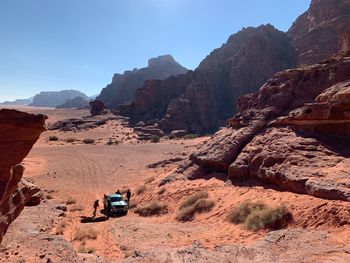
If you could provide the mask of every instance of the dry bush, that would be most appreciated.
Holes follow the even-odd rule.
[[[292,215],[290,211],[284,206],[280,206],[276,208],[269,208],[262,210],[257,210],[250,214],[247,218],[245,222],[245,227],[249,230],[256,231],[262,229],[266,229],[275,230],[283,228],[287,226],[292,220]]]
[[[50,141],[58,141],[59,138],[57,136],[53,135],[51,136],[49,136],[48,139]]]
[[[183,202],[181,203],[180,208],[181,209],[185,207],[194,205],[198,199],[208,198],[208,192],[204,191],[201,191],[194,194],[189,197]]]
[[[146,217],[148,216],[159,215],[167,213],[168,208],[167,205],[161,202],[155,201],[154,201],[150,203],[139,207],[135,209],[135,213],[140,214],[138,215]]]
[[[63,221],[59,223],[56,228],[55,233],[57,235],[63,235],[66,227],[68,226],[68,223],[65,221]]]
[[[240,205],[230,210],[228,214],[228,220],[232,223],[236,224],[240,224],[244,223],[245,227],[249,230],[256,231],[262,229],[269,229],[273,230],[280,229],[285,227],[292,222],[293,218],[291,213],[284,205],[274,208],[270,208],[264,204],[259,202],[258,203],[254,203],[247,201]]]
[[[158,143],[160,141],[160,137],[156,135],[152,135],[150,138],[151,142],[156,143]]]
[[[187,134],[183,136],[183,139],[189,140],[190,139],[194,139],[198,137],[198,135],[196,134]]]
[[[96,230],[90,227],[79,227],[78,229],[77,227],[75,234],[74,232],[73,240],[84,241],[89,240],[89,239],[93,240],[97,239],[97,236],[98,234]]]
[[[95,143],[95,140],[93,139],[84,139],[83,142],[85,144],[91,144]]]
[[[167,190],[166,189],[165,187],[161,187],[158,191],[157,193],[160,195],[165,194],[163,193]]]
[[[72,138],[68,138],[64,140],[66,141],[64,142],[71,143],[75,142],[76,139]]]
[[[247,217],[254,211],[258,211],[262,210],[266,208],[266,205],[262,203],[253,203],[249,200],[244,202],[238,206],[231,209],[228,214],[228,221],[232,223],[237,224],[244,223]]]
[[[93,247],[85,247],[85,246],[81,244],[78,248],[78,253],[87,253],[91,254],[95,253],[96,249]]]
[[[183,221],[181,222],[190,221],[194,219],[195,214],[200,213],[209,212],[214,206],[214,202],[205,198],[200,198],[196,200],[194,204],[189,205],[185,206],[180,206],[180,208],[177,214],[176,219],[178,221]]]
[[[139,195],[145,192],[146,188],[146,186],[144,185],[139,186],[136,190],[136,194]]]
[[[50,194],[47,194],[46,197],[46,199],[50,200],[55,198]]]
[[[65,200],[66,205],[76,204],[74,203],[76,203],[76,199],[72,197],[68,197],[66,201]]]
[[[76,204],[72,206],[71,205],[70,211],[72,212],[79,211],[83,211],[83,206],[81,205]]]
[[[145,180],[145,184],[148,184],[154,181],[155,179],[155,177],[153,176],[151,177],[150,177]]]

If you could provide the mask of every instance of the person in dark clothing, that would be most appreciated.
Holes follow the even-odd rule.
[[[131,193],[130,189],[128,189],[127,193],[126,191],[127,199],[128,203],[130,203]]]
[[[93,208],[94,209],[93,212],[93,217],[96,217],[96,213],[97,209],[99,206],[99,200],[98,199],[94,201]]]
[[[117,194],[121,194],[120,190],[118,189],[116,193]]]

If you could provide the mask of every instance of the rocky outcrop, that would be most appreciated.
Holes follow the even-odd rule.
[[[72,99],[69,99],[65,102],[63,104],[59,105],[56,106],[57,109],[75,109],[88,108],[89,106],[89,101],[81,97],[76,97]]]
[[[310,64],[317,63],[330,56],[330,55],[338,52],[339,36],[342,32],[349,30],[350,22],[350,0],[312,0],[309,9],[295,21],[287,33],[287,35],[291,38],[296,50],[298,57],[298,64]]]
[[[277,71],[295,66],[295,56],[293,48],[285,34],[270,25],[266,25],[255,28],[246,28],[236,34],[232,35],[222,47],[215,50],[203,60],[195,71],[176,77],[172,77],[163,81],[146,81],[142,89],[137,90],[134,102],[128,106],[129,114],[135,122],[140,120],[147,121],[153,119],[159,119],[159,127],[166,132],[174,130],[186,130],[191,133],[211,132],[223,125],[227,118],[234,114],[236,107],[236,98],[243,94],[257,91],[260,86]]]
[[[346,262],[350,260],[349,247],[335,244],[327,233],[319,231],[314,231],[299,229],[287,229],[283,230],[269,232],[266,237],[249,245],[241,245],[237,244],[223,245],[218,246],[211,250],[207,249],[197,242],[185,248],[168,250],[135,251],[133,255],[122,261],[126,263],[147,262],[206,262],[210,263],[219,262],[240,263],[238,262],[255,263],[278,262],[283,263],[306,262]]]
[[[102,90],[100,95],[96,98],[102,101],[110,108],[114,109],[120,104],[132,101],[134,98],[135,93],[137,89],[141,88],[145,80],[155,79],[162,80],[174,75],[182,74],[186,73],[187,69],[182,66],[177,62],[174,59],[171,55],[165,55],[153,58],[148,61],[148,66],[144,68],[139,69],[135,69],[131,71],[125,71],[124,74],[116,74],[113,76],[112,83]]]
[[[10,223],[17,217],[31,197],[39,191],[36,186],[22,179],[24,168],[20,163],[26,156],[40,135],[44,130],[45,116],[29,114],[13,110],[2,109],[0,112],[0,148],[2,149],[0,152],[0,243]]]
[[[59,105],[64,104],[67,100],[72,99],[76,97],[80,97],[86,100],[89,98],[83,93],[79,91],[75,90],[64,90],[60,91],[53,91],[41,92],[33,97],[33,102],[29,105],[33,106],[42,107],[55,107]]]
[[[89,103],[91,109],[90,110],[91,116],[102,115],[108,113],[108,111],[105,105],[102,101],[96,99],[90,102]]]
[[[256,93],[243,96],[238,99],[238,105],[239,113],[227,122],[229,127],[223,129],[216,134],[184,164],[178,168],[176,173],[163,180],[163,184],[179,177],[196,178],[205,176],[213,172],[225,172],[234,181],[249,180],[253,179],[259,182],[271,184],[279,188],[299,193],[304,193],[324,198],[345,200],[350,201],[350,163],[348,159],[350,152],[349,114],[350,110],[350,53],[343,53],[319,64],[278,73],[271,79]]]
[[[31,103],[32,103],[33,99],[32,96],[31,98],[25,99],[17,99],[13,101],[5,101],[2,103],[0,103],[0,104],[9,105],[27,105]]]

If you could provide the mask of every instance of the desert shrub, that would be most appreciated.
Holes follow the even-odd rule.
[[[166,188],[165,187],[161,187],[158,191],[157,193],[160,195],[164,193],[166,190]]]
[[[55,198],[50,194],[47,194],[46,197],[46,199],[50,200]]]
[[[267,207],[262,203],[253,203],[249,201],[246,201],[244,202],[238,206],[231,209],[228,214],[228,221],[232,223],[237,224],[244,223],[248,216],[254,211],[259,211],[264,209]]]
[[[198,137],[198,135],[194,134],[187,134],[183,136],[183,139],[187,139],[185,140],[190,139],[194,139]]]
[[[173,134],[169,134],[168,136],[169,140],[170,138],[171,140],[176,138],[177,137]]]
[[[155,179],[155,177],[151,176],[153,177],[150,177],[145,180],[145,184],[148,184],[154,181]]]
[[[197,200],[205,198],[209,197],[208,196],[208,192],[204,191],[201,191],[194,194],[189,197],[184,201],[181,203],[180,208],[181,209],[185,207],[194,205],[195,204]]]
[[[158,215],[162,214],[167,213],[167,205],[161,202],[155,201],[154,201],[150,203],[136,208],[135,211],[135,213],[140,214],[138,215],[146,217],[149,216]]]
[[[79,211],[83,211],[83,206],[81,205],[76,204],[72,206],[71,205],[70,211],[72,212]]]
[[[81,227],[77,228],[74,234],[73,239],[73,240],[84,241],[89,240],[89,239],[93,240],[97,239],[97,236],[98,234],[96,230],[90,227]]]
[[[249,230],[256,231],[262,229],[269,229],[273,230],[280,229],[287,226],[293,219],[291,212],[283,205],[275,208],[270,208],[262,203],[253,203],[249,201],[246,201],[239,206],[234,208],[229,211],[228,215],[228,219],[231,223],[238,224],[244,223],[245,227]]]
[[[160,141],[160,137],[156,135],[152,135],[150,138],[151,142],[156,143],[158,143]]]
[[[85,247],[84,245],[80,245],[78,248],[78,253],[87,253],[91,254],[95,253],[96,249],[93,247]]]
[[[193,204],[185,206],[180,206],[180,208],[176,216],[176,220],[184,222],[185,221],[191,221],[194,217],[196,213],[202,213],[210,211],[213,207],[214,206],[214,202],[210,200],[209,201],[206,197],[204,198],[200,198],[196,200]]]
[[[145,192],[146,188],[146,186],[144,185],[139,186],[136,190],[136,194],[139,195]]]
[[[73,138],[69,138],[65,139],[65,142],[70,143],[76,142],[75,141],[75,139]]]
[[[63,221],[59,223],[56,228],[55,233],[57,235],[63,235],[66,227],[68,226],[68,223],[65,221]]]
[[[283,228],[287,226],[292,220],[292,215],[290,211],[284,206],[280,206],[276,208],[269,208],[261,210],[257,210],[250,214],[247,218],[245,222],[245,227],[249,230],[256,231],[262,229],[266,229],[275,230]]]
[[[76,199],[72,197],[68,197],[65,203],[68,205],[75,204],[76,203]]]
[[[84,139],[83,142],[85,144],[91,144],[95,143],[95,140],[93,139]]]
[[[59,138],[57,136],[53,135],[54,136],[49,136],[48,139],[50,141],[58,141]]]

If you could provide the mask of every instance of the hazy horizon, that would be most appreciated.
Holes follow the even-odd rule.
[[[86,0],[50,2],[42,0],[19,1],[13,0],[0,2],[0,31],[2,38],[0,45],[0,57],[2,62],[0,66],[0,101],[28,98],[42,91],[53,91],[75,89],[83,92],[89,96],[98,94],[111,80],[114,73],[122,73],[126,70],[145,67],[149,58],[170,53],[181,64],[189,69],[194,69],[212,50],[221,46],[233,34],[245,27],[270,23],[279,30],[287,31],[297,17],[307,10],[310,0],[292,1],[269,0],[264,2],[249,0],[244,2],[228,0],[221,1],[207,0],[146,0],[118,1],[108,0],[101,2]]]

